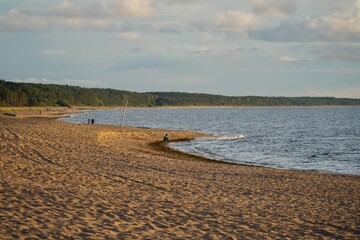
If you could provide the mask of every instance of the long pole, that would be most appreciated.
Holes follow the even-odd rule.
[[[123,110],[121,122],[120,127],[122,127],[124,121],[126,108],[128,104],[128,100],[127,100]]]

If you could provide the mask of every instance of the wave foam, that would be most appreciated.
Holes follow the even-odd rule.
[[[245,138],[245,136],[243,135],[239,135],[235,136],[227,136],[217,137],[218,140],[226,141],[235,140],[244,140]]]

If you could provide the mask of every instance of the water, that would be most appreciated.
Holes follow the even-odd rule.
[[[360,107],[329,107],[325,108],[204,108],[182,109],[133,109],[127,110],[124,125],[182,130],[191,130],[215,135],[214,137],[197,139],[190,142],[170,143],[172,148],[218,160],[236,163],[256,165],[278,168],[297,169],[311,171],[329,172],[360,175]],[[107,124],[120,124],[122,110],[104,110],[87,112],[71,116],[63,121],[79,123],[86,123],[88,118],[94,118],[96,123]]]

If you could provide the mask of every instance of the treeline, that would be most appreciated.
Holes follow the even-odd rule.
[[[0,80],[0,106],[54,106],[58,105],[66,107],[75,106],[122,106],[127,101],[128,101],[129,106],[139,106],[143,107],[148,106],[153,106],[155,102],[155,96],[150,94],[116,90],[112,89],[101,89],[93,88],[91,89],[65,85],[43,84],[25,83],[7,82],[9,81]]]
[[[55,106],[57,105],[66,107],[75,106],[122,106],[127,100],[129,106],[144,107],[169,106],[341,106],[360,106],[360,99],[335,98],[331,97],[263,97],[255,96],[233,97],[218,95],[190,93],[170,92],[157,92],[141,93],[111,89],[87,88],[49,84],[19,83],[0,80],[0,106]]]
[[[189,106],[187,105],[195,106],[360,106],[360,99],[337,98],[331,97],[266,97],[254,96],[232,97],[217,95],[190,93],[168,92],[151,92],[149,93],[156,96],[156,106]]]

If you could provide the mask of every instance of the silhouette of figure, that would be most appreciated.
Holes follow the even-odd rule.
[[[91,120],[91,124],[95,124],[93,123],[95,122],[93,118]]]
[[[169,141],[167,132],[164,136],[164,137],[163,141],[166,142],[168,142]]]

